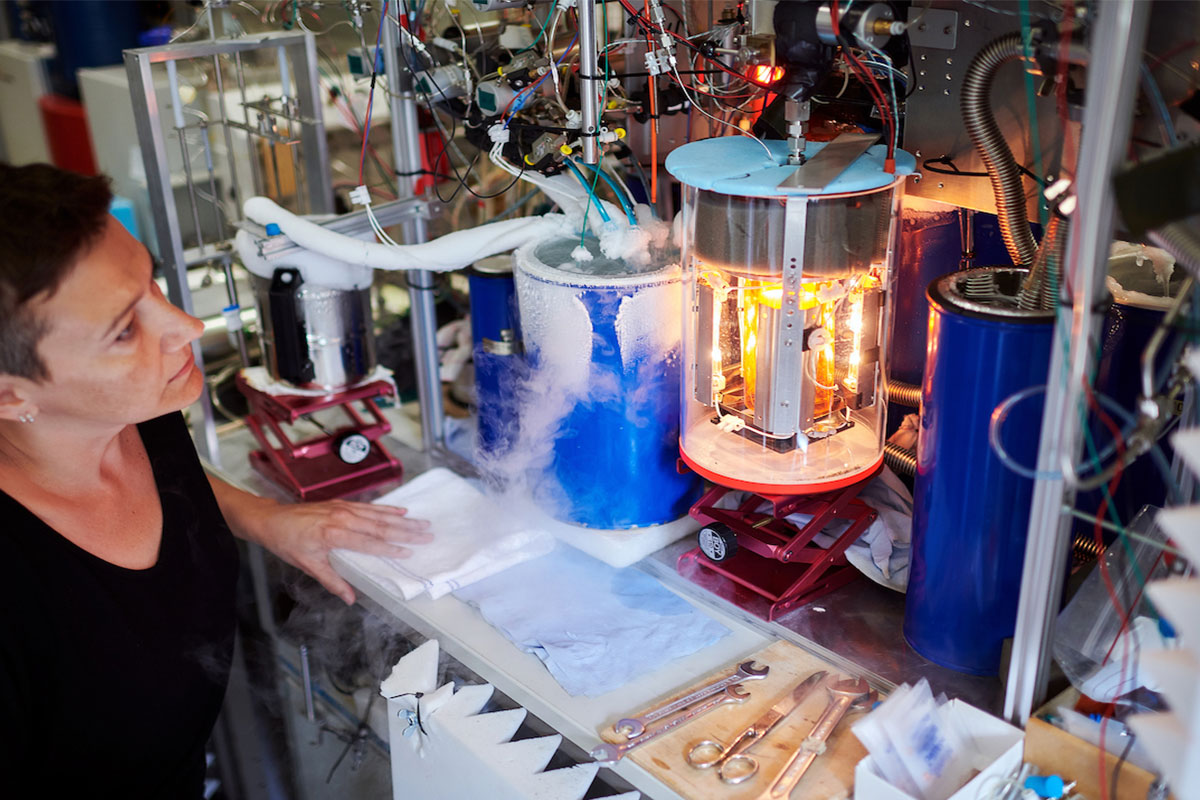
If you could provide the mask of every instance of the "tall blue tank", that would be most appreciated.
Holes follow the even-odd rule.
[[[536,472],[534,496],[547,512],[565,522],[597,529],[625,529],[667,523],[685,515],[700,493],[698,477],[677,471],[680,406],[681,289],[678,266],[660,264],[641,266],[603,256],[594,238],[584,242],[590,258],[578,257],[579,238],[552,239],[525,247],[516,253],[516,279],[523,336],[531,376],[522,398],[520,451]]]
[[[477,408],[477,448],[483,457],[500,456],[508,451],[518,434],[517,384],[521,363],[521,340],[511,256],[503,255],[484,259],[474,265],[468,276]]]
[[[905,610],[904,635],[913,648],[930,661],[967,673],[986,675],[998,672],[1003,641],[1013,635],[1034,482],[1004,465],[989,443],[989,424],[995,408],[1020,391],[1046,383],[1053,330],[1053,312],[1018,310],[1014,297],[1024,270],[989,266],[953,273],[931,283],[927,294],[930,307],[928,354],[924,377],[912,541],[912,561]],[[1013,406],[1000,431],[1002,446],[1016,463],[1032,468],[1036,461],[1043,402],[1039,392]]]

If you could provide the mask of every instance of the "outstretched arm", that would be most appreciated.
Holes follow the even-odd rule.
[[[336,500],[312,503],[285,504],[248,493],[210,475],[209,481],[225,519],[236,536],[261,545],[286,562],[304,571],[349,605],[355,601],[354,589],[330,566],[329,553],[333,548],[343,548],[376,555],[400,558],[408,557],[413,551],[405,545],[421,544],[431,540],[428,521],[407,518],[405,509],[386,506]]]

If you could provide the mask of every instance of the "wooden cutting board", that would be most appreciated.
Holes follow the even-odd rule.
[[[751,695],[744,703],[723,705],[634,750],[625,755],[684,797],[729,800],[750,800],[761,796],[767,791],[828,704],[829,694],[819,687],[768,736],[748,752],[759,760],[759,772],[741,785],[729,785],[720,780],[714,769],[696,769],[685,762],[685,751],[704,738],[728,743],[809,675],[818,670],[827,670],[831,677],[847,676],[835,667],[789,643],[780,640],[752,656],[754,662],[771,667],[767,677],[741,684]],[[850,725],[865,712],[851,712],[844,718],[827,742],[827,749],[817,759],[789,796],[795,800],[826,800],[852,797],[854,767],[867,752],[850,730]],[[726,670],[690,684],[653,705],[660,705],[737,670],[734,663]],[[606,741],[621,742],[623,738],[609,727],[599,733]],[[608,724],[625,717],[636,717],[646,709],[629,709],[634,713],[618,712]]]

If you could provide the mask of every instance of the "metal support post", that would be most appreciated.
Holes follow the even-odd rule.
[[[417,383],[421,415],[423,447],[427,452],[444,445],[444,411],[441,392],[436,339],[436,314],[433,294],[435,274],[426,270],[412,270],[407,273]],[[383,24],[384,63],[389,95],[391,120],[390,131],[399,198],[414,197],[418,171],[422,169],[416,102],[411,77],[399,61],[399,8],[394,19],[390,16]],[[427,221],[419,214],[405,220],[402,227],[405,244],[414,244],[428,241]]]
[[[1123,159],[1128,140],[1150,4],[1134,0],[1115,0],[1095,5],[1098,17],[1090,52],[1104,56],[1091,59],[1076,175],[1078,204],[1068,243],[1067,262],[1074,294],[1072,314],[1058,316],[1047,384],[1037,470],[1059,476],[1037,481],[1032,502],[1015,633],[1006,689],[1004,716],[1023,726],[1036,704],[1045,699],[1052,636],[1069,556],[1070,516],[1063,514],[1064,498],[1072,505],[1073,493],[1060,477],[1064,459],[1076,459],[1080,453],[1082,388],[1093,368],[1094,341],[1103,314],[1098,310],[1104,298],[1105,263],[1112,235],[1114,204],[1110,180]]]
[[[584,0],[578,4],[578,13],[580,64],[582,135],[582,157],[584,162],[590,164],[599,164],[598,138],[600,121],[599,96],[596,88],[601,79],[598,72],[596,24],[594,0]]]

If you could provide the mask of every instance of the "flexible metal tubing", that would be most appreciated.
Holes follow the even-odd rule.
[[[917,457],[915,452],[891,443],[886,443],[884,450],[884,463],[898,474],[909,477],[915,477],[917,470]]]
[[[981,50],[972,61],[962,82],[961,105],[964,126],[981,155],[994,190],[1001,236],[1015,266],[1030,266],[1038,249],[1027,218],[1025,194],[1021,176],[1014,158],[991,112],[990,93],[995,74],[1003,64],[1021,59],[1024,51],[1020,33],[1012,33],[995,39]]]
[[[889,379],[887,383],[887,391],[888,401],[900,405],[912,408],[920,408],[922,391],[920,386]]]
[[[1054,296],[1054,288],[1062,284],[1061,264],[1069,230],[1069,222],[1055,213],[1049,221],[1031,268],[1022,283],[1017,296],[1019,308],[1030,310],[1052,310],[1056,308],[1057,297]]]

